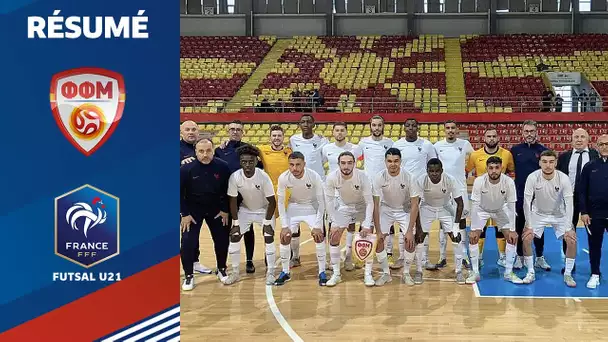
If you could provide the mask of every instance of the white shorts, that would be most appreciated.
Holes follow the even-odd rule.
[[[482,210],[478,211],[473,211],[471,214],[471,230],[483,230],[488,220],[489,219],[493,219],[495,223],[497,228],[501,230],[506,229],[511,231],[515,231],[515,226],[509,223],[509,218],[508,213],[506,208],[504,208],[496,212],[486,212]]]
[[[247,211],[239,210],[238,214],[240,230],[241,235],[242,235],[249,231],[249,227],[254,223],[257,223],[261,228],[266,215],[265,213],[252,213]],[[271,220],[271,226],[274,230],[275,224],[275,217],[273,216]]]
[[[405,212],[402,210],[387,208],[381,206],[380,211],[380,228],[382,233],[386,235],[390,233],[390,228],[394,223],[398,223],[401,230],[404,234],[406,232],[409,225],[410,218],[410,214]]]
[[[439,220],[441,225],[444,229],[445,232],[451,232],[454,224],[455,216],[455,208],[448,206],[437,208],[426,205],[421,205],[419,210],[421,227],[423,232],[428,233],[432,225],[435,220]]]
[[[558,239],[562,238],[566,231],[570,230],[572,223],[570,219],[565,216],[563,217],[557,217],[550,215],[544,215],[531,212],[531,215],[529,224],[530,228],[534,231],[534,235],[539,238],[543,235],[545,227],[552,226],[554,230],[555,235]]]
[[[464,219],[470,216],[470,202],[466,182],[465,182],[463,186],[464,187],[460,189],[462,193],[462,198],[464,206],[463,207],[463,212],[460,219]],[[453,201],[454,205],[454,208],[457,208],[456,203],[457,202]]]
[[[305,222],[308,226],[311,231],[314,228],[323,228],[321,227],[317,227],[317,218],[316,214],[312,215],[301,216],[289,217],[288,219],[289,229],[290,229],[292,233],[297,233],[301,223]]]
[[[332,228],[347,228],[350,224],[361,223],[365,220],[365,214],[366,210],[365,206],[355,208],[342,206],[335,211],[334,217],[332,223]]]

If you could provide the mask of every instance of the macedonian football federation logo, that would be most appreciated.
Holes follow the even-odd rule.
[[[119,254],[119,198],[89,185],[85,185],[60,196],[55,199],[55,254],[86,268],[93,266]]]
[[[81,152],[88,157],[98,149],[110,138],[122,116],[125,103],[125,87],[122,75],[108,70],[97,68],[80,68],[64,71],[53,76],[51,83],[50,98],[52,112],[59,127],[66,138]]]

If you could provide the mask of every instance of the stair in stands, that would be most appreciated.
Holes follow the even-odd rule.
[[[466,112],[466,97],[463,72],[460,43],[458,38],[445,38],[445,45],[446,77],[446,88],[448,105],[448,112]]]

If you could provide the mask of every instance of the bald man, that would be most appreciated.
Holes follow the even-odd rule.
[[[182,123],[180,127],[180,164],[183,165],[191,162],[195,160],[195,145],[198,140],[199,136],[199,132],[198,125],[193,121],[189,120]]]
[[[574,191],[574,198],[573,203],[574,207],[572,221],[574,227],[576,228],[578,224],[580,212],[578,202],[577,189],[576,185],[579,180],[581,172],[584,166],[589,162],[599,158],[599,154],[597,150],[589,147],[589,135],[586,130],[582,128],[578,128],[573,131],[572,136],[572,149],[562,152],[558,159],[557,169],[562,172],[568,175]],[[566,244],[564,240],[563,245],[563,251],[566,252]],[[562,268],[562,273],[565,271]]]

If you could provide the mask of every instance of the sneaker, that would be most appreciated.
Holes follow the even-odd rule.
[[[425,269],[428,270],[438,270],[438,269],[437,265],[432,263],[429,261],[427,261],[425,265]]]
[[[395,261],[394,261],[393,265],[389,265],[390,269],[401,269],[404,265],[404,259],[400,258]]]
[[[291,280],[290,274],[289,273],[281,272],[279,276],[274,283],[274,285],[279,286],[283,285],[287,282]]]
[[[466,284],[475,284],[475,283],[480,281],[480,276],[478,273],[474,272],[469,272],[468,276],[465,281]]]
[[[246,272],[247,274],[251,274],[255,273],[256,268],[251,260],[248,260],[246,263]]]
[[[328,282],[327,277],[325,272],[321,272],[319,275],[319,286],[326,286],[327,280]]]
[[[600,280],[599,275],[593,274],[592,274],[586,286],[590,289],[596,289],[600,284]]]
[[[413,279],[410,274],[411,273],[404,273],[402,277],[402,282],[407,285],[410,286],[416,285]]]
[[[551,266],[547,263],[543,255],[542,257],[537,257],[534,266],[536,268],[540,268],[546,271],[550,271],[551,270]]]
[[[564,275],[564,281],[567,286],[572,288],[576,287],[576,283],[572,275]]]
[[[230,273],[224,283],[226,285],[231,285],[239,281],[240,279],[240,275],[237,270],[237,272],[233,271],[231,274]]]
[[[524,282],[522,279],[517,276],[514,272],[510,272],[510,273],[505,272],[503,276],[503,279],[508,282],[510,282],[514,284],[523,284]]]
[[[497,261],[497,265],[504,268],[506,265],[506,257],[505,255],[501,255]]]
[[[364,282],[365,286],[366,286],[370,287],[375,286],[375,282],[371,273],[369,274],[365,274],[364,278]]]
[[[274,285],[276,281],[276,278],[274,274],[269,272],[267,275],[266,280],[266,285]]]
[[[516,256],[515,263],[514,261],[513,269],[517,269],[518,270],[523,268],[523,257],[519,256]]]
[[[392,278],[390,274],[386,273],[382,273],[382,274],[375,282],[375,286],[382,286],[388,283],[392,282]]]
[[[225,268],[223,269],[218,269],[216,274],[217,276],[217,277],[221,283],[225,283],[225,282],[228,278],[228,276]]]
[[[439,269],[443,268],[447,266],[447,260],[445,259],[440,260],[436,265],[435,265],[437,269]]]
[[[573,275],[576,271],[576,265],[577,264],[573,265],[573,268],[571,272]],[[561,272],[562,276],[565,272],[565,267],[562,267]]]
[[[182,285],[182,290],[185,291],[189,291],[193,290],[194,286],[194,279],[193,275],[190,275],[186,276]]]
[[[535,273],[527,273],[527,274],[522,281],[523,284],[530,284],[534,282],[535,280]]]
[[[298,257],[290,260],[290,268],[293,268],[301,266],[300,258]]]
[[[193,263],[193,267],[194,271],[199,273],[202,274],[212,274],[212,269],[206,267],[198,262]]]
[[[423,276],[422,272],[417,272],[414,277],[414,283],[417,285],[419,285],[423,283]]]
[[[339,275],[333,274],[330,279],[326,282],[326,286],[330,287],[334,287],[335,286],[341,282],[341,276]]]
[[[462,272],[457,272],[456,275],[456,283],[461,285],[466,284],[466,280]]]
[[[348,258],[344,260],[344,270],[349,272],[354,270],[354,265],[352,261],[352,259]]]
[[[462,265],[466,270],[470,270],[471,269],[470,260],[469,260],[466,258],[465,257],[462,261]]]

